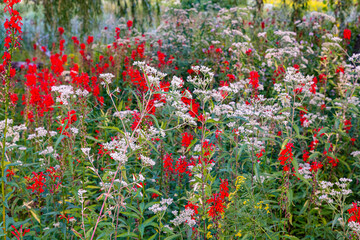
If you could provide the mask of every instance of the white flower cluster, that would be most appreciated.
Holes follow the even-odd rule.
[[[263,184],[265,180],[269,178],[269,176],[263,177],[265,176],[259,176],[260,182],[262,184]],[[255,175],[253,178],[254,182],[258,182],[258,179]]]
[[[317,18],[315,17],[319,18],[323,18],[333,23],[336,21],[335,17],[329,15],[321,12],[315,12],[315,11],[311,13],[311,16]]]
[[[203,66],[192,66],[191,69],[197,73],[201,72],[203,75],[203,77],[199,77],[201,76],[198,74],[195,76],[194,77],[190,76],[187,77],[187,81],[199,88],[205,89],[208,85],[210,83],[213,81],[214,73],[210,72],[211,70],[210,68]]]
[[[50,154],[54,152],[54,150],[52,146],[48,146],[46,149],[40,152],[39,151],[39,155],[43,155]]]
[[[318,199],[319,200],[318,204],[319,204],[324,201],[325,202],[329,204],[339,203],[342,199],[345,199],[348,195],[352,193],[352,190],[348,189],[348,184],[353,181],[351,180],[353,179],[341,178],[340,177],[339,182],[334,183],[326,181],[322,181],[319,183],[320,189],[316,193],[317,196],[319,196]]]
[[[360,234],[360,224],[354,221],[350,221],[348,224],[348,227],[354,232],[358,235]]]
[[[62,102],[63,105],[68,105],[69,103],[68,101],[69,99],[74,93],[73,87],[69,85],[62,85],[58,86],[52,86],[50,91],[57,92],[61,95],[56,98],[56,102]]]
[[[126,163],[128,159],[126,155],[126,154],[119,152],[112,152],[114,153],[110,153],[110,157],[116,161],[117,161],[122,164],[125,164]]]
[[[180,111],[176,111],[175,114],[176,116],[180,118],[185,122],[190,123],[188,124],[195,125],[196,127],[196,122],[192,116],[188,113],[184,113]]]
[[[143,62],[136,61],[132,64],[135,66],[138,66],[145,72],[147,80],[150,88],[151,85],[158,86],[160,85],[160,80],[164,78],[168,74],[163,73],[152,67],[148,65]]]
[[[175,76],[174,75],[171,82],[171,86],[176,89],[183,87],[184,81],[182,79]]]
[[[35,129],[35,133],[33,134],[29,134],[27,139],[30,140],[36,138],[38,138],[45,137],[48,133],[51,137],[56,135],[58,133],[54,131],[48,131],[43,127],[39,127]]]
[[[190,209],[191,208],[186,208],[186,209],[180,212],[180,214],[177,213],[177,211],[173,211],[173,213],[176,217],[172,220],[169,221],[176,226],[182,225],[180,224],[185,223],[191,227],[193,227],[196,223],[197,222],[193,219],[192,218],[193,213],[194,215],[194,210]]]
[[[83,97],[87,96],[89,93],[86,89],[82,90],[80,89],[78,89],[75,91],[76,95]]]
[[[13,122],[13,120],[8,118],[7,123],[8,124],[4,123],[7,121],[4,120],[0,121],[0,135],[4,135],[5,125],[6,124],[6,129],[7,127],[6,134],[6,138],[10,138],[11,140],[11,142],[7,142],[5,143],[7,147],[16,146],[16,141],[17,143],[20,139],[20,132],[27,129],[25,125],[25,124],[20,125],[16,126],[12,126]],[[11,150],[11,148],[8,149]]]
[[[113,114],[114,117],[119,117],[117,118],[123,119],[130,115],[131,115],[135,112],[131,110],[125,110],[123,111],[118,111]]]
[[[301,163],[300,162],[298,171],[305,179],[309,179],[312,178],[311,170],[310,172],[311,167],[309,163]]]
[[[350,154],[351,155],[355,157],[359,155],[360,155],[360,151],[355,151]]]
[[[160,203],[161,204],[155,204],[150,207],[149,206],[149,210],[150,210],[155,214],[159,212],[162,212],[167,210],[168,206],[172,204],[173,200],[174,199],[168,198],[170,199],[163,199],[163,197]]]
[[[112,82],[112,80],[115,76],[111,73],[103,73],[102,75],[101,73],[99,77],[105,81],[101,82],[102,85],[111,84]]]
[[[154,166],[155,164],[155,160],[154,162],[151,158],[141,155],[140,154],[141,161],[142,159],[142,164],[145,166]]]

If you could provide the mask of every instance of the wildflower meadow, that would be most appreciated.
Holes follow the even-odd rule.
[[[88,32],[75,31],[77,24],[51,25],[53,30],[48,32],[32,27],[41,8],[33,15],[27,14],[30,7],[45,1],[4,0],[1,4],[0,65],[0,132],[1,166],[0,237],[4,240],[105,239],[169,240],[286,239],[360,239],[360,34],[360,11],[357,2],[346,0],[317,2],[301,0],[274,2],[258,0],[253,2],[223,1],[141,1],[159,6],[158,19],[142,30],[134,15],[125,14],[110,24],[110,16]],[[62,1],[51,1],[50,5],[60,9]],[[120,6],[128,4],[136,1],[119,1]],[[92,15],[86,15],[87,21],[92,22]],[[67,16],[61,12],[59,22]]]

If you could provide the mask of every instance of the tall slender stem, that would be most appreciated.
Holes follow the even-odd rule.
[[[8,62],[8,67],[7,72],[5,78],[5,109],[4,113],[5,117],[5,124],[3,133],[2,146],[1,164],[2,190],[2,198],[3,204],[2,208],[3,224],[4,240],[6,240],[6,212],[5,201],[6,201],[5,197],[6,195],[5,182],[4,178],[6,177],[5,174],[5,161],[6,137],[8,129],[8,119],[9,97],[10,77],[11,65],[11,60]],[[12,59],[13,52],[15,48],[14,43],[9,50],[10,58],[11,59]],[[15,34],[13,30],[12,31],[11,37],[13,44],[15,41]]]

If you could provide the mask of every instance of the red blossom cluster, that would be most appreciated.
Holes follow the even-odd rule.
[[[305,110],[301,110],[299,113],[300,117],[300,120],[301,126],[304,126],[305,123],[309,121],[308,120],[305,116],[306,115],[308,111],[306,107],[307,106],[303,106],[301,107]]]
[[[229,196],[229,190],[228,186],[229,184],[228,179],[221,179],[220,177],[221,183],[219,189],[219,193],[214,193],[211,198],[207,200],[207,203],[210,204],[207,214],[214,220],[218,220],[219,216],[223,213],[224,213],[225,203],[226,198]]]
[[[195,137],[191,134],[186,132],[184,133],[182,133],[182,146],[187,147],[185,148],[190,147],[188,146],[192,143],[191,142],[194,138]]]
[[[283,79],[283,78],[285,74],[285,70],[283,66],[278,66],[276,70],[274,70],[274,74],[272,78],[273,82],[274,85],[279,79]]]
[[[70,135],[70,133],[66,131],[65,130],[69,129],[70,125],[76,122],[77,120],[76,111],[74,110],[70,110],[72,111],[68,111],[67,116],[65,118],[61,120],[61,123],[62,127],[58,127],[57,129],[61,134],[69,137]],[[64,126],[64,124],[65,124],[67,125]]]
[[[261,149],[261,151],[260,152],[256,154],[256,157],[259,159],[256,161],[260,162],[260,158],[264,155],[262,154],[265,153],[265,149]]]
[[[185,173],[189,176],[191,176],[192,175],[190,170],[188,168],[189,164],[186,160],[185,156],[180,156],[176,162],[175,169],[175,173],[176,173],[180,176]]]
[[[315,76],[312,80],[311,89],[310,87],[310,92],[314,94],[316,93],[316,91],[318,80]]]
[[[315,161],[311,163],[311,166],[310,171],[315,172],[315,173],[324,166],[322,164],[321,162],[317,162]]]
[[[185,98],[187,97],[182,97],[181,100],[186,105],[190,107],[189,114],[193,117],[197,117],[199,115],[199,111],[200,105],[197,103],[196,103],[195,99]]]
[[[327,159],[329,164],[331,164],[332,167],[336,167],[337,166],[339,161],[338,158],[331,157],[329,154],[331,154],[333,151],[333,146],[331,143],[330,146],[328,150],[324,149],[324,150],[323,154],[325,155]]]
[[[66,217],[66,214],[61,214],[59,218],[61,219],[65,219],[68,224],[70,220],[73,219],[74,219],[74,217],[70,217],[69,213]]]
[[[285,147],[285,149],[281,150],[280,154],[278,160],[279,158],[280,163],[283,167],[283,171],[286,172],[290,171],[289,163],[290,164],[292,162],[293,158],[292,148],[294,147],[293,143],[287,143]]]
[[[61,178],[60,173],[53,167],[51,167],[45,171],[48,173],[48,177],[49,177],[51,181],[50,182],[48,185],[50,184],[49,188],[50,193],[55,193],[55,192],[62,183],[61,181],[60,183]],[[58,179],[59,181],[56,180]]]
[[[0,66],[0,70],[2,69],[10,63],[12,58],[11,54],[9,51],[10,48],[15,47],[20,47],[20,40],[22,40],[21,36],[22,32],[21,28],[22,24],[22,18],[17,10],[14,9],[14,5],[20,2],[22,0],[4,0],[5,5],[4,10],[5,14],[7,11],[10,15],[10,19],[7,18],[4,24],[4,27],[6,31],[6,35],[4,41],[4,45],[7,50],[4,53],[2,57],[3,61],[2,65]],[[12,70],[14,76],[15,69]]]
[[[210,207],[208,208],[208,212],[207,212],[210,217],[215,220],[216,219],[224,212],[225,205],[224,202],[219,193],[214,193],[212,197],[206,201],[208,202],[206,203],[210,204]]]
[[[163,160],[164,168],[166,176],[170,175],[169,174],[174,172],[173,163],[172,153],[168,154],[166,154]]]
[[[22,227],[23,225],[20,226],[20,232],[18,231],[14,225],[10,226],[16,231],[14,232],[15,231],[10,232],[15,236],[17,240],[19,240],[23,239],[23,235],[24,237],[26,233],[30,232],[30,229],[24,229],[26,228],[22,229]]]
[[[360,223],[360,208],[357,203],[353,202],[352,205],[354,206],[350,209],[348,209],[348,213],[350,214],[350,219],[349,217],[348,222],[352,222],[351,221],[355,222]]]
[[[46,184],[46,176],[43,172],[35,173],[37,172],[32,172],[33,176],[32,178],[28,177],[29,176],[23,177],[27,180],[28,186],[25,188],[33,190],[31,191],[33,192],[37,192],[37,194],[43,193],[44,191],[44,187],[46,187],[45,182]]]
[[[344,122],[344,126],[345,124],[344,129],[346,132],[346,133],[350,133],[348,132],[350,131],[352,127],[351,118],[348,119],[347,118]]]
[[[172,157],[172,156],[171,152],[170,154],[166,154],[163,160],[164,168],[166,176],[169,177],[170,175],[175,176],[173,175],[178,175],[181,179],[184,173],[190,176],[192,175],[190,170],[188,168],[189,165],[195,165],[193,159],[190,160],[193,160],[189,162],[187,161],[185,156],[180,156],[176,162],[174,160]]]
[[[260,77],[258,73],[259,72],[253,71],[251,71],[250,74],[250,79],[249,84],[252,85],[253,91],[253,97],[256,98],[257,98],[258,91],[257,89],[259,86],[259,77]]]
[[[215,135],[216,139],[221,139],[221,135],[223,134],[223,131],[218,129],[215,131]]]
[[[344,29],[343,36],[344,39],[349,40],[351,39],[351,30],[349,29]]]

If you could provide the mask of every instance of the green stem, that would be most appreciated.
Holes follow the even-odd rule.
[[[5,183],[5,154],[6,136],[8,129],[8,116],[9,100],[9,96],[10,75],[11,65],[11,59],[10,61],[8,64],[8,69],[5,80],[6,81],[5,92],[6,95],[5,100],[5,113],[4,111],[5,119],[5,123],[2,142],[2,147],[1,168],[1,173],[2,181],[1,179],[2,189],[2,196],[3,204],[2,208],[3,224],[4,240],[6,240],[6,234],[7,236],[6,227],[6,211],[5,204],[4,204],[6,200],[5,198],[6,194]],[[11,58],[12,59],[13,52],[15,48],[13,44],[10,50],[10,60]],[[11,37],[13,43],[15,39],[15,34],[13,30]]]

